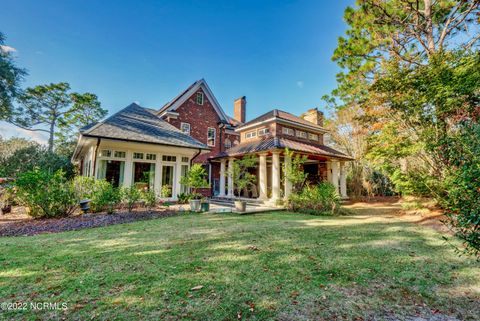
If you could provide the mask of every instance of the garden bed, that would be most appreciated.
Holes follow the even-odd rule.
[[[158,209],[154,211],[117,212],[113,214],[102,213],[88,214],[81,214],[63,218],[39,219],[30,219],[26,217],[22,219],[20,214],[16,214],[16,219],[9,220],[9,214],[3,216],[1,220],[6,219],[0,226],[0,237],[11,236],[24,236],[48,233],[54,233],[68,231],[126,223],[142,220],[170,217],[180,214],[181,212],[169,209]]]

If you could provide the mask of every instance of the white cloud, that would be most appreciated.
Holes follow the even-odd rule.
[[[297,87],[299,88],[303,88],[304,86],[304,82],[300,80],[296,82]]]
[[[0,45],[0,50],[6,53],[15,52],[16,52],[16,49],[12,47],[5,45]]]
[[[4,138],[19,137],[33,140],[41,144],[46,144],[48,141],[47,135],[42,132],[30,131],[20,128],[8,123],[4,122],[0,122],[0,135]]]

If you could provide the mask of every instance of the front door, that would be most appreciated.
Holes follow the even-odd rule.
[[[172,165],[163,165],[162,168],[162,183],[161,196],[165,198],[169,198],[172,197],[173,193],[174,183],[174,166]]]

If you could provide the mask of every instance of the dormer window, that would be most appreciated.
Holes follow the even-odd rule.
[[[196,103],[199,105],[203,105],[204,101],[204,96],[202,92],[197,92],[196,95]]]
[[[268,134],[269,132],[269,128],[264,128],[259,130],[258,131],[258,136],[263,136]]]
[[[250,131],[252,132],[248,132],[245,134],[245,138],[248,139],[256,137],[256,133],[257,135],[256,131]]]
[[[293,136],[294,134],[294,130],[291,128],[284,127],[283,126],[282,131],[283,134]]]
[[[318,136],[317,134],[310,133],[309,132],[308,137],[310,140],[318,141]]]
[[[307,138],[307,133],[303,131],[296,130],[296,136],[300,138]]]

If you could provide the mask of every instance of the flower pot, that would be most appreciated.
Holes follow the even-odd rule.
[[[191,211],[196,212],[200,211],[201,207],[201,200],[190,200],[189,202]]]
[[[246,201],[239,200],[235,200],[237,201],[234,201],[235,206],[235,210],[238,212],[245,212],[246,210]]]
[[[207,202],[201,202],[201,211],[204,212],[208,212],[209,210],[209,203]]]

